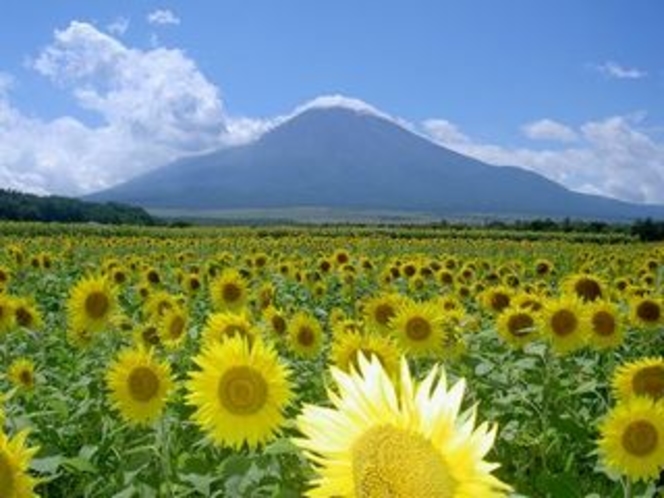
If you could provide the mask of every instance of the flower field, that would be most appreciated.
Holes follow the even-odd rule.
[[[292,497],[303,496],[492,497],[592,497],[655,496],[657,486],[664,486],[664,247],[620,238],[550,236],[428,228],[335,227],[325,228],[154,228],[146,229],[0,224],[0,498],[80,496],[123,497],[191,496]]]

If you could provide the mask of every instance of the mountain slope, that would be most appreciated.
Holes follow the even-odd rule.
[[[649,216],[664,217],[664,207],[635,205],[600,197],[575,193],[534,173],[519,168],[491,166],[441,147],[379,116],[340,107],[309,109],[286,121],[251,144],[224,149],[207,155],[183,159],[105,191],[92,195],[92,199],[128,202],[150,208],[206,209],[294,207],[309,206],[355,209],[386,209],[427,212],[439,215],[461,215],[478,214],[524,216],[568,216],[572,217],[624,219]]]

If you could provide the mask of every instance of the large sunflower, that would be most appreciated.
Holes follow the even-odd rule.
[[[613,375],[612,386],[615,395],[618,399],[623,401],[636,397],[647,397],[657,401],[664,400],[664,358],[660,357],[654,357],[650,358],[644,358],[621,365]]]
[[[445,317],[444,313],[435,302],[421,302],[407,301],[400,307],[391,322],[393,334],[401,348],[404,352],[418,356],[435,355],[441,353],[445,339],[445,330],[444,325]]]
[[[272,347],[257,339],[250,347],[246,339],[235,337],[222,342],[209,344],[194,360],[201,370],[191,373],[187,386],[188,391],[187,402],[197,408],[192,418],[217,444],[239,448],[245,443],[251,448],[255,448],[271,439],[279,430],[285,420],[283,412],[292,397],[288,370]]]
[[[179,307],[175,307],[165,311],[159,323],[158,332],[162,343],[168,347],[173,348],[179,347],[187,337],[188,317],[187,311]]]
[[[299,356],[307,358],[313,358],[317,356],[322,349],[324,337],[322,327],[316,318],[308,313],[301,311],[294,315],[288,324],[288,330],[289,348]]]
[[[115,362],[110,365],[106,376],[107,384],[110,391],[109,397],[114,406],[128,423],[134,425],[149,424],[160,416],[169,394],[173,386],[170,367],[167,363],[156,360],[151,352],[141,349],[128,349],[121,352]]]
[[[664,321],[664,312],[661,300],[653,297],[644,296],[646,297],[638,297],[633,299],[630,304],[631,315],[630,317],[632,322],[637,326],[649,328],[656,327]]]
[[[592,302],[607,297],[605,289],[606,285],[599,277],[589,274],[573,274],[566,278],[563,284],[563,287],[566,292],[570,294],[575,295],[581,300],[585,302]]]
[[[608,467],[625,475],[634,480],[654,480],[664,468],[664,407],[661,403],[655,404],[652,400],[645,398],[636,398],[627,402],[619,404],[607,416],[600,426],[600,433],[599,448],[600,454]]]
[[[258,335],[254,326],[248,317],[244,312],[240,313],[226,312],[218,312],[209,315],[202,333],[202,338],[205,344],[222,342],[227,339],[237,336],[246,338],[251,343]]]
[[[564,354],[579,349],[587,343],[589,333],[586,315],[580,300],[574,296],[565,296],[558,299],[553,299],[546,301],[540,315],[540,329],[549,340],[553,348],[557,353]]]
[[[212,281],[209,288],[212,302],[216,309],[223,311],[236,311],[242,309],[247,301],[248,295],[247,283],[237,270],[231,269],[227,269],[219,276]]]
[[[90,332],[96,332],[105,328],[110,322],[117,305],[115,293],[109,280],[103,277],[86,277],[78,282],[71,290],[67,306],[70,325],[73,328]]]
[[[496,327],[499,334],[509,345],[516,348],[520,348],[529,343],[539,336],[535,313],[527,308],[512,305],[504,310],[498,317],[496,321]]]
[[[375,355],[379,360],[388,374],[391,378],[396,378],[399,371],[399,363],[400,351],[398,347],[391,337],[372,333],[362,333],[358,331],[350,331],[335,335],[332,346],[331,359],[335,366],[346,372],[350,372],[354,368],[358,368],[358,358],[361,353],[367,356]]]
[[[624,336],[624,330],[623,321],[618,308],[614,303],[598,300],[586,306],[586,314],[588,318],[590,329],[589,341],[592,346],[599,349],[615,348],[622,344]]]
[[[30,498],[38,496],[34,493],[33,489],[37,481],[28,474],[28,468],[30,461],[38,448],[28,448],[25,443],[28,433],[25,431],[21,432],[11,439],[9,438],[0,430],[0,491],[2,498]]]
[[[464,498],[505,496],[509,488],[490,473],[498,466],[483,459],[494,443],[495,430],[485,423],[475,428],[475,409],[459,413],[465,385],[462,380],[448,390],[444,369],[436,364],[420,384],[414,383],[406,361],[402,359],[398,390],[376,356],[368,360],[361,355],[358,370],[349,374],[332,367],[332,374],[339,391],[328,393],[332,407],[306,405],[297,420],[298,427],[304,436],[294,441],[313,462],[318,474],[308,495],[314,497],[365,497],[388,496],[399,498]]]
[[[390,322],[396,314],[398,308],[403,299],[400,295],[393,293],[384,293],[373,297],[367,300],[364,304],[363,309],[363,313],[367,327],[381,333],[386,333],[390,332]]]

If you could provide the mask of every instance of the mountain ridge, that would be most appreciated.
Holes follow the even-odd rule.
[[[569,217],[607,219],[664,218],[664,206],[639,205],[599,196],[574,192],[531,171],[512,166],[493,166],[450,150],[411,131],[386,117],[371,112],[338,106],[318,107],[312,106],[288,118],[252,142],[223,149],[206,154],[184,158],[89,197],[95,200],[112,200],[132,203],[147,208],[226,209],[258,208],[265,209],[299,206],[363,209],[387,209],[428,212],[438,216],[454,216],[483,213],[489,215]]]

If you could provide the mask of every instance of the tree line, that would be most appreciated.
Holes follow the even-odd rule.
[[[156,220],[142,208],[112,202],[104,203],[97,203],[59,196],[39,196],[0,188],[0,220],[19,221],[61,222],[65,223],[84,222],[107,224],[132,225],[153,225],[157,224]]]

